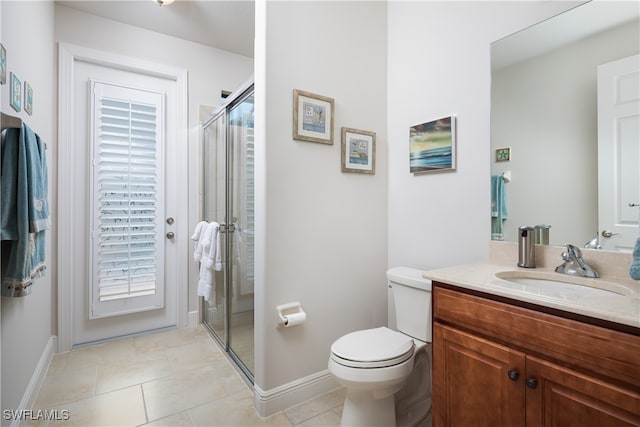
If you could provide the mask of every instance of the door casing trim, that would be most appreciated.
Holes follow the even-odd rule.
[[[75,63],[79,61],[171,80],[176,83],[177,106],[176,127],[176,140],[186,151],[188,147],[188,71],[184,69],[97,50],[66,43],[58,43],[58,136],[57,231],[57,283],[58,305],[57,309],[58,325],[58,352],[71,351],[72,343],[72,322],[73,304],[72,277],[73,259],[69,256],[72,248],[72,238],[74,219],[74,213],[70,208],[73,196],[71,189],[74,178],[72,170],[73,158],[73,149],[72,145],[74,129],[73,107],[74,91],[73,83]],[[177,239],[179,258],[184,261],[178,263],[177,278],[185,278],[177,282],[177,328],[188,326],[188,275],[188,239]],[[188,212],[188,191],[178,191],[179,203],[177,209],[181,210],[180,215],[184,220],[177,227],[176,234],[184,236],[188,234],[187,226]],[[185,188],[189,184],[185,178]],[[185,163],[188,156],[184,155]]]

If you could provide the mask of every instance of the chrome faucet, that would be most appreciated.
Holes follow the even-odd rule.
[[[600,277],[598,273],[592,268],[586,264],[582,257],[582,254],[579,248],[571,244],[566,244],[566,252],[562,252],[562,257],[565,262],[555,269],[556,272],[570,275],[594,278]]]

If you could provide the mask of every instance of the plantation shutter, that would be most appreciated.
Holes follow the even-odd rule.
[[[163,94],[114,84],[94,81],[92,109],[93,160],[92,165],[93,209],[92,234],[91,309],[90,318],[106,317],[160,308],[164,307],[164,251],[163,220],[164,216],[163,129]]]

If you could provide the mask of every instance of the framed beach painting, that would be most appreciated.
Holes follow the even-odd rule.
[[[342,172],[348,172],[368,174],[375,174],[375,158],[376,134],[372,132],[343,127],[341,129],[342,140],[341,159],[341,168]]]
[[[326,144],[333,144],[334,100],[331,98],[295,89],[294,91],[293,134],[293,139]]]
[[[410,172],[418,174],[420,173],[444,171],[452,171],[456,169],[456,116],[449,116],[410,127]]]

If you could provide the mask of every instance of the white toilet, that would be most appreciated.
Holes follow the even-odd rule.
[[[432,335],[431,312],[431,280],[422,278],[420,270],[399,267],[388,270],[387,275],[389,288],[390,324],[393,324],[394,316],[397,331],[384,327],[353,332],[343,336],[332,343],[328,369],[347,390],[341,422],[341,426],[396,426],[400,427],[424,425],[431,408],[431,347]]]

